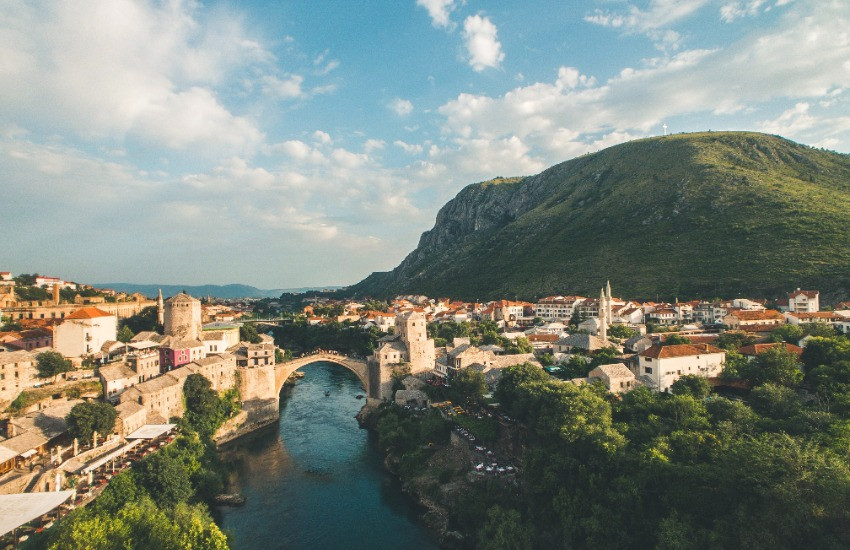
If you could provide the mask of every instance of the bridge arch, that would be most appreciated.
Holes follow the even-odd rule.
[[[322,361],[334,363],[343,367],[354,373],[359,379],[365,389],[365,394],[370,396],[369,379],[366,360],[355,359],[344,355],[322,352],[276,364],[275,369],[275,375],[276,395],[279,395],[282,388],[287,379],[297,370],[309,364]]]

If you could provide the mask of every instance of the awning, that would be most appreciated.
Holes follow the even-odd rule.
[[[175,424],[148,424],[143,426],[126,437],[127,440],[136,439],[155,439],[171,431],[175,426]]]
[[[48,513],[76,494],[74,490],[66,490],[64,491],[0,495],[0,537],[23,525]]]
[[[135,440],[120,447],[105,455],[93,462],[81,468],[80,473],[86,474],[91,471],[92,471],[114,459],[122,456],[141,442],[140,440]]]
[[[36,454],[36,450],[34,449],[30,449],[20,455],[23,458],[29,458]]]

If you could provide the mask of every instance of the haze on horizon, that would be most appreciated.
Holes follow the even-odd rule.
[[[432,227],[437,210],[466,184],[499,176],[529,175],[576,156],[622,142],[669,131],[755,130],[846,153],[850,149],[850,10],[845,0],[649,0],[640,2],[580,1],[554,10],[551,2],[484,2],[480,0],[387,0],[346,5],[331,1],[283,2],[96,0],[89,2],[6,0],[0,4],[0,159],[2,271],[45,273],[83,282],[206,284],[243,283],[265,288],[352,284],[372,272],[391,269],[415,246],[422,231]]]

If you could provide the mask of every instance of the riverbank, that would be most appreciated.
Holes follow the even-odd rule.
[[[521,489],[515,474],[498,477],[474,469],[482,459],[469,444],[469,440],[453,430],[453,425],[434,410],[425,414],[408,410],[390,403],[365,409],[358,416],[361,426],[375,433],[385,468],[400,480],[403,490],[425,510],[421,519],[438,539],[441,548],[454,549],[472,548],[476,546],[489,509],[517,497]]]

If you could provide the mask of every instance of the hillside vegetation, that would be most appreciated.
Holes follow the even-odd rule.
[[[774,295],[798,287],[811,287],[836,296],[846,296],[850,287],[850,156],[814,149],[779,137],[747,132],[711,132],[658,137],[630,142],[564,162],[532,177],[495,180],[469,185],[439,211],[434,228],[422,235],[419,245],[393,272],[375,273],[349,289],[349,294],[385,296],[406,292],[474,299],[517,296],[528,299],[563,292],[593,293],[610,278],[618,293],[642,299],[726,296],[744,293],[757,296]]]

